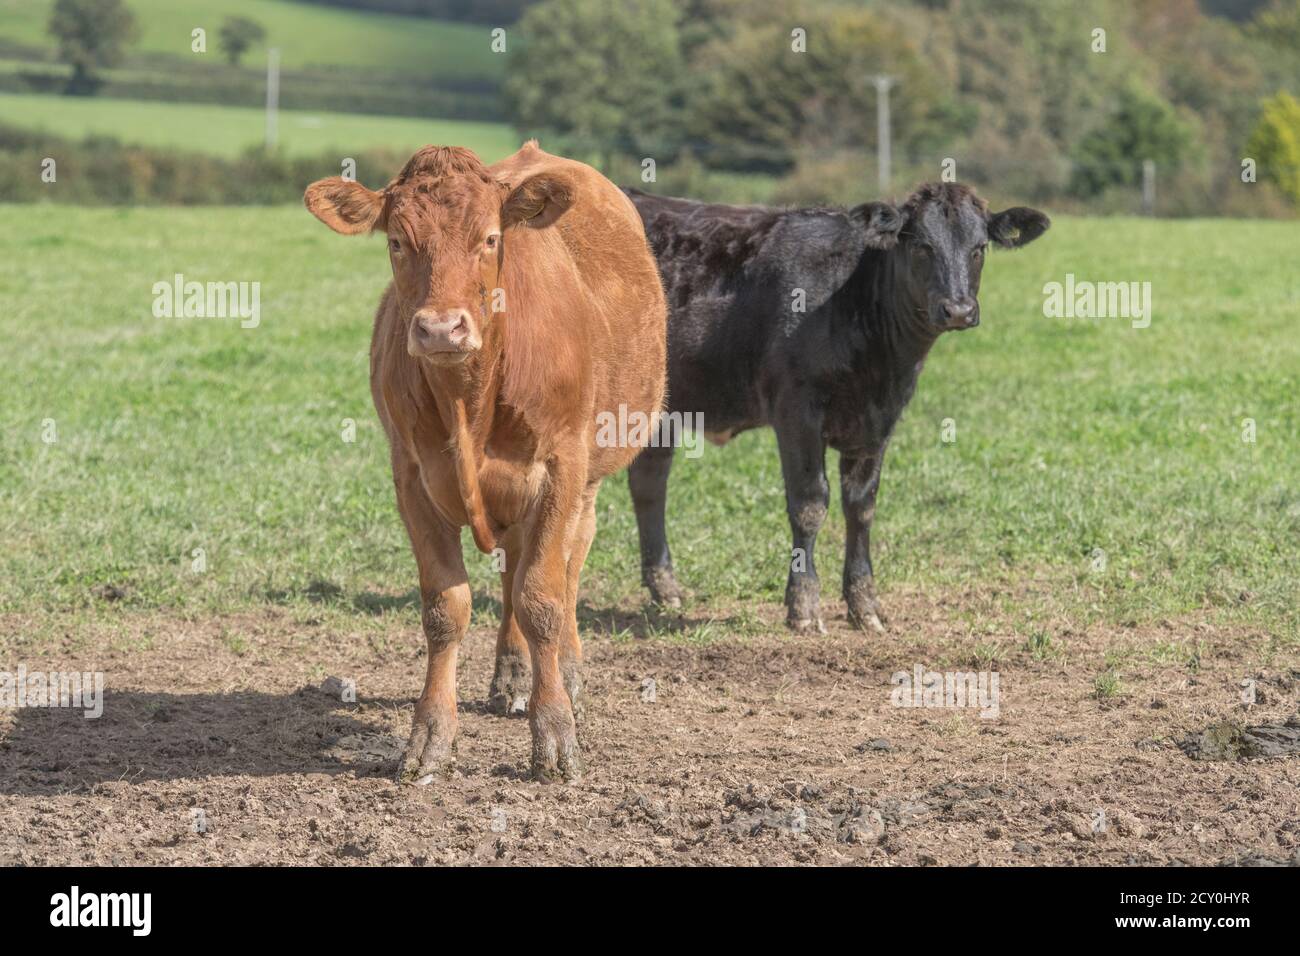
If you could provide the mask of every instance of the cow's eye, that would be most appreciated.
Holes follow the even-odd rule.
[[[985,246],[981,246],[974,249],[971,254],[972,259],[976,261],[982,260],[985,254]]]
[[[390,238],[390,250],[395,254],[400,254],[402,250],[402,244],[400,240],[396,238]]]
[[[485,243],[487,250],[494,250],[497,248],[499,241],[499,236],[495,234],[491,234],[486,238]]]

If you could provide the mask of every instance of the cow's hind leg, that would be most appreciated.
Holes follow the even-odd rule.
[[[419,570],[422,605],[422,623],[429,653],[424,688],[416,703],[412,729],[399,774],[401,781],[427,784],[438,775],[449,774],[453,766],[457,726],[456,671],[459,645],[467,629],[471,610],[471,593],[462,557],[459,532],[437,515],[420,483],[416,467],[403,465],[394,459],[394,472],[399,506],[410,537]]]
[[[514,525],[498,542],[504,553],[505,564],[502,573],[502,611],[496,646],[495,668],[489,691],[489,709],[494,713],[513,716],[526,715],[530,683],[527,643],[519,626],[513,607],[513,586],[516,567],[521,557],[520,541],[523,529]]]
[[[811,397],[799,397],[787,402],[775,422],[787,501],[787,511],[793,538],[790,569],[785,597],[788,627],[799,632],[825,632],[820,614],[820,587],[815,565],[815,545],[817,535],[826,517],[829,495],[824,466],[825,450],[819,407]]]
[[[582,650],[576,613],[580,575],[594,537],[596,526],[595,500],[597,490],[594,486],[588,491],[574,534],[567,569],[566,615],[564,636],[559,651],[559,663],[562,681],[571,703],[575,719],[580,721],[585,711],[582,674]]]
[[[884,450],[883,446],[877,453],[864,455],[841,454],[841,493],[846,522],[845,556],[842,587],[850,623],[862,630],[883,631],[883,615],[876,595],[870,551],[870,528],[874,516],[876,496]]]
[[[646,447],[628,467],[629,487],[633,501],[638,528],[643,583],[649,590],[653,601],[665,607],[676,608],[682,605],[682,593],[676,581],[666,536],[665,517],[667,486],[675,449],[671,445]]]

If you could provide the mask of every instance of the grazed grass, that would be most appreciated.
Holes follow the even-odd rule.
[[[1104,671],[1094,679],[1094,696],[1099,700],[1107,700],[1118,696],[1122,690],[1121,682],[1117,671],[1112,668]]]
[[[220,156],[235,156],[265,140],[265,117],[262,109],[211,104],[168,103],[138,100],[0,93],[0,121],[76,141],[91,135],[112,137],[126,144],[165,147]],[[517,149],[521,140],[506,124],[315,111],[284,110],[279,113],[278,142],[285,152],[295,155],[317,155],[334,149],[341,158],[366,149],[413,150],[427,144],[463,145],[475,150],[485,162],[495,162]]]
[[[0,207],[0,323],[7,373],[0,418],[0,611],[107,615],[121,607],[170,608],[185,614],[286,603],[304,616],[414,614],[415,570],[394,505],[385,446],[366,387],[370,317],[388,270],[381,244],[334,236],[299,209],[90,210]],[[1017,647],[1045,628],[1041,594],[1073,622],[1141,622],[1201,609],[1268,629],[1280,647],[1295,646],[1300,502],[1296,371],[1300,366],[1300,297],[1291,263],[1300,258],[1300,232],[1293,224],[1060,219],[1046,237],[1019,253],[994,255],[985,272],[982,327],[944,338],[936,347],[886,462],[873,540],[884,600],[895,586],[1005,592],[1001,606],[1023,624]],[[715,609],[781,599],[789,545],[779,468],[771,435],[764,431],[676,463],[668,523],[679,571],[703,620],[675,637],[700,642],[733,628]],[[623,475],[606,483],[583,595],[594,614],[640,596],[635,527]],[[1041,316],[1041,287],[1069,272],[1086,279],[1151,281],[1155,307],[1151,328],[1131,329],[1127,320],[1052,320]],[[179,272],[191,279],[261,282],[261,326],[242,330],[236,320],[153,318],[151,286]],[[835,504],[818,548],[825,595],[837,591],[844,523]],[[998,654],[960,602],[948,602],[953,623],[964,622],[981,660]],[[467,561],[481,594],[496,594],[489,561],[467,546]],[[956,442],[940,440],[945,417],[956,421]],[[1241,440],[1245,417],[1256,422],[1256,442]],[[94,595],[107,584],[122,590],[112,603]],[[356,421],[355,442],[342,440],[345,418]],[[624,615],[606,633],[637,631]],[[57,442],[41,441],[46,419],[53,420]],[[191,570],[197,547],[205,551],[206,571]]]

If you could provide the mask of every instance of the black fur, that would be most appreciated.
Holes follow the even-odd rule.
[[[984,251],[990,241],[1009,247],[1032,241],[1050,225],[1044,214],[1020,206],[994,215],[969,188],[956,184],[927,184],[900,206],[874,202],[848,209],[785,210],[705,204],[626,190],[639,210],[662,273],[669,306],[669,411],[703,414],[705,431],[721,438],[768,424],[776,429],[796,554],[787,584],[788,622],[795,628],[822,627],[813,549],[830,498],[823,462],[827,445],[841,453],[841,491],[848,527],[843,587],[851,618],[859,627],[880,627],[869,550],[869,533],[882,459],[889,436],[911,396],[927,353],[940,332],[978,324],[978,291]],[[638,520],[644,581],[657,601],[673,605],[681,600],[663,527],[671,448],[650,448],[631,465],[630,482]],[[804,311],[796,311],[796,294],[802,296]]]

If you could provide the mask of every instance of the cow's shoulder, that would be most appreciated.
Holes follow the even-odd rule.
[[[809,310],[827,300],[837,290],[843,287],[858,268],[867,250],[867,225],[858,209],[817,208],[785,211],[774,223],[764,242],[761,254],[767,266],[789,284],[805,291]]]

